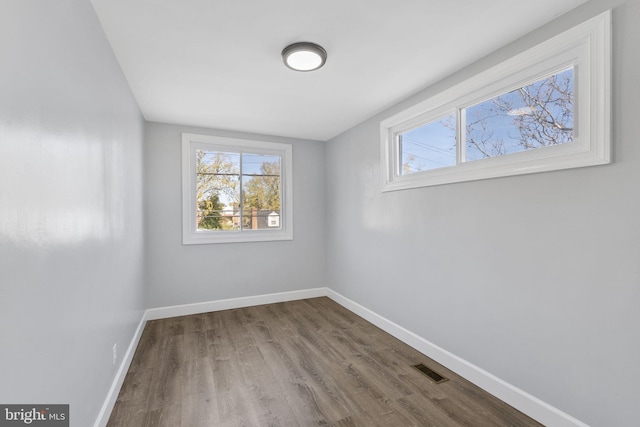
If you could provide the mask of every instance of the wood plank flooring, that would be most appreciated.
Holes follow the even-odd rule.
[[[147,323],[107,427],[312,426],[350,427],[355,426],[539,426],[541,425],[327,298],[310,299],[152,321]],[[437,385],[412,366],[422,363],[450,380]]]

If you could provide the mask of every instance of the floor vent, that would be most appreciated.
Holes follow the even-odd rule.
[[[448,379],[440,375],[423,364],[417,364],[419,365],[414,365],[414,369],[415,368],[424,374],[437,384],[439,384],[448,381]]]

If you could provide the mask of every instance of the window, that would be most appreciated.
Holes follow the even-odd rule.
[[[184,133],[182,142],[183,170],[183,244],[196,244],[285,240],[291,240],[293,236],[292,223],[292,146],[287,144],[190,134]]]
[[[456,165],[456,114],[452,113],[420,126],[398,134],[398,148],[400,155],[400,167],[397,173],[404,175],[427,170]]]
[[[470,79],[385,120],[381,124],[383,191],[388,191],[505,176],[610,163],[610,12],[606,12],[510,59]]]

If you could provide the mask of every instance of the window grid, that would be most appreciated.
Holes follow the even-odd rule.
[[[183,244],[194,244],[286,240],[293,239],[292,214],[292,148],[290,144],[286,144],[189,134],[183,134]],[[209,173],[213,175],[238,177],[234,184],[204,182],[199,179]],[[212,201],[205,206],[213,219],[203,227],[200,221],[203,217],[200,206],[205,201]],[[214,162],[221,162],[220,157],[234,155],[233,159],[226,159],[228,164],[226,168]],[[202,163],[198,160],[208,155],[209,159]],[[278,221],[269,220],[276,215]],[[274,176],[276,180],[268,180]]]

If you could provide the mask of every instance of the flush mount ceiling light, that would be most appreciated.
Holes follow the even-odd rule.
[[[308,42],[300,42],[289,45],[282,50],[282,57],[286,66],[295,71],[312,71],[320,68],[325,64],[327,56],[327,52],[320,46],[316,44]]]

